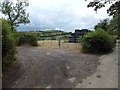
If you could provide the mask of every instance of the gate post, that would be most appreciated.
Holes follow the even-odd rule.
[[[60,48],[61,43],[60,42],[60,37],[58,40],[58,45]]]
[[[51,39],[51,48],[52,46],[52,37]]]
[[[43,40],[43,46],[44,44],[44,38]]]

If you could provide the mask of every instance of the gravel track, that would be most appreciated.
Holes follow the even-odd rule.
[[[8,88],[6,87],[13,88],[74,88],[77,83],[82,83],[83,78],[85,78],[90,75],[91,75],[96,71],[97,67],[99,64],[99,57],[98,55],[82,54],[81,53],[65,51],[61,49],[43,49],[35,47],[28,47],[30,48],[23,47],[19,47],[17,48],[18,52],[18,57],[21,63],[19,68],[15,70],[11,71],[11,75],[10,73],[8,78],[8,76],[5,76],[3,79],[3,88]],[[15,77],[16,78],[11,78],[11,77]]]

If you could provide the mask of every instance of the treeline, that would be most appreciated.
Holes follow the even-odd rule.
[[[108,34],[117,36],[119,38],[120,37],[119,32],[120,34],[120,31],[118,27],[118,17],[113,17],[111,20],[106,18],[107,19],[100,20],[100,22],[96,25],[95,25],[94,29],[97,30],[95,29],[100,28],[107,32]]]
[[[40,37],[50,37],[57,36],[66,35],[70,35],[72,33],[70,32],[50,32],[52,33],[46,32],[48,33],[44,33],[40,34]]]
[[[49,37],[56,36],[65,35],[69,35],[73,32],[66,32],[59,30],[50,30],[46,31],[36,31],[22,32],[18,32],[21,33],[31,33],[32,35],[32,33],[40,37]]]
[[[23,32],[17,32],[22,35],[22,34],[26,35],[24,34],[30,34],[36,37],[37,37],[38,40],[42,40],[49,39],[55,40],[59,38],[67,39],[66,38],[68,39],[70,37],[71,33],[72,32],[66,32],[59,30],[51,30],[47,31],[39,31],[35,32],[37,31]]]

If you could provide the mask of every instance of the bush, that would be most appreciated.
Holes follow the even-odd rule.
[[[97,52],[107,52],[111,51],[115,44],[115,40],[116,40],[113,36],[108,34],[108,33],[101,29],[96,29],[98,30],[89,33],[83,37],[82,42],[82,52],[94,52],[92,53]]]
[[[2,24],[2,68],[3,74],[13,63],[14,65],[15,60],[16,62],[16,56],[15,58],[16,53],[16,49],[14,36],[10,26],[8,22],[4,20],[0,20],[0,21]]]
[[[38,39],[37,36],[32,34],[33,33],[29,33],[21,32],[20,34],[18,31],[16,35],[18,36],[17,41],[17,45],[19,46],[24,44],[28,44],[32,46],[37,46],[38,44],[37,43]]]

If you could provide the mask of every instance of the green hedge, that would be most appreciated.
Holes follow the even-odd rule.
[[[112,50],[115,44],[116,38],[111,35],[108,34],[108,33],[101,29],[96,29],[98,30],[89,33],[83,37],[81,45],[82,45],[82,52],[91,52],[89,53],[93,52],[91,53],[98,52],[108,52]]]
[[[37,36],[31,33],[19,32],[16,33],[17,40],[17,44],[18,46],[26,44],[28,44],[32,46],[37,46],[38,44],[37,43],[38,39]]]
[[[17,52],[16,51],[15,39],[13,33],[13,31],[12,31],[10,26],[8,22],[5,20],[1,20],[0,18],[0,23],[2,23],[2,68],[3,74],[13,63],[14,65],[14,63],[16,60],[16,56],[15,56]]]

